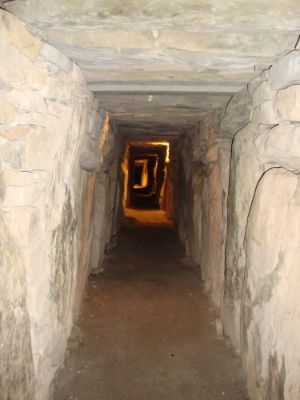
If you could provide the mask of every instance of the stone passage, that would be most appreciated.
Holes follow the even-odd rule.
[[[200,277],[187,260],[173,230],[168,228],[149,228],[135,227],[122,229],[118,246],[109,256],[104,265],[103,273],[90,277],[86,295],[79,320],[79,326],[69,343],[69,351],[56,383],[55,400],[131,400],[135,399],[164,400],[169,399],[194,400],[246,400],[240,363],[229,348],[217,338],[214,325],[215,314],[201,290]]]

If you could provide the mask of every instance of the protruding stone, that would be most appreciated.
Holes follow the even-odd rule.
[[[277,97],[275,105],[278,113],[283,119],[295,122],[300,122],[300,85],[295,85],[286,89],[279,91]]]
[[[233,137],[236,132],[246,126],[249,121],[251,97],[245,87],[244,89],[234,95],[229,102],[226,109],[223,117],[220,124],[219,135],[227,137]]]
[[[270,129],[265,129],[261,130],[254,142],[256,149],[262,160],[267,161],[267,162],[280,165],[288,169],[298,171],[300,170],[300,125],[287,124],[285,125],[277,125]]]
[[[300,84],[300,50],[294,50],[281,59],[275,64],[272,66],[268,72],[268,81],[270,85],[273,90],[284,89],[292,85]]]
[[[256,89],[253,94],[253,104],[255,106],[253,107],[258,106],[265,101],[274,98],[276,94],[276,90],[272,90],[267,81],[262,81],[262,82]]]
[[[93,152],[89,151],[84,151],[86,152],[81,153],[79,158],[80,168],[86,171],[90,171],[89,172],[93,171],[98,168],[100,163],[99,160]]]
[[[72,72],[73,68],[73,64],[70,59],[55,48],[52,46],[46,43],[45,42],[41,49],[40,53],[41,55],[44,59],[52,64],[54,64],[66,73],[68,74]]]
[[[259,106],[253,109],[253,111],[251,115],[251,119],[253,123],[254,122],[258,124],[262,124],[271,125],[277,124],[280,122],[280,118],[277,113],[275,109],[274,102],[273,100],[268,100],[264,102]]]

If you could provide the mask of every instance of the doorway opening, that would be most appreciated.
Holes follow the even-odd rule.
[[[123,207],[124,215],[127,222],[132,222],[139,225],[158,226],[172,226],[174,221],[174,179],[176,166],[174,154],[176,142],[167,138],[158,141],[156,137],[145,140],[140,139],[138,140],[126,139],[125,142],[122,169],[124,176]]]

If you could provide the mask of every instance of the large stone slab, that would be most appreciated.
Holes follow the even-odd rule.
[[[270,85],[273,90],[284,89],[288,87],[293,85],[300,84],[300,50],[294,50],[281,59],[276,63],[272,66],[268,72],[268,80]]]
[[[300,328],[299,287],[300,272],[298,267],[300,262],[299,253],[300,235],[299,176],[281,168],[275,168],[267,172],[262,178],[258,185],[249,216],[245,244],[247,259],[246,264],[245,283],[241,317],[242,329],[242,352],[247,378],[249,392],[252,399],[297,400],[300,390],[299,376],[300,370],[300,352],[298,332]]]
[[[300,84],[294,85],[286,89],[282,90],[278,92],[275,105],[279,114],[282,119],[289,121],[296,122],[300,122]]]

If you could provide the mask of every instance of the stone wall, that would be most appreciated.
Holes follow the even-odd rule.
[[[88,254],[83,248],[89,245],[91,234],[89,219],[84,223],[82,218],[91,215],[93,192],[93,176],[80,170],[78,158],[81,152],[93,145],[97,119],[97,104],[88,90],[78,67],[53,47],[32,37],[21,22],[11,15],[0,9],[0,203],[1,281],[0,295],[1,301],[0,360],[0,399],[44,400],[48,398],[52,380],[56,370],[62,363],[67,339],[73,322],[73,311],[79,295],[75,296],[76,287],[83,287],[87,276]]]
[[[300,182],[299,175],[293,173],[282,168],[273,168],[263,175],[256,189],[248,220],[245,242],[246,264],[242,303],[241,322],[242,326],[241,343],[244,365],[247,375],[248,387],[253,399],[298,399],[300,394],[300,384],[299,380],[300,366],[300,346],[298,333],[300,329],[300,295],[299,291],[300,271],[299,267],[300,263]]]
[[[298,399],[300,395],[299,378],[299,342],[294,334],[299,331],[300,318],[299,299],[297,285],[299,278],[299,202],[300,136],[300,50],[293,50],[270,68],[248,84],[247,90],[251,98],[251,112],[249,123],[235,135],[232,151],[228,200],[228,223],[226,249],[226,267],[222,317],[225,333],[241,352],[247,377],[249,393],[252,399]]]
[[[90,262],[90,272],[95,273],[101,271],[104,258],[106,253],[115,243],[118,230],[121,210],[121,199],[122,195],[121,182],[121,167],[120,169],[122,144],[117,135],[116,127],[109,122],[107,113],[104,119],[100,137],[98,142],[98,146],[101,150],[101,163],[100,167],[96,173],[95,200],[95,205],[93,219],[93,223],[94,227],[93,231],[92,250]]]
[[[179,206],[178,210],[179,232],[181,239],[184,243],[187,253],[200,268],[204,285],[214,305],[220,306],[223,289],[224,271],[226,223],[226,206],[228,183],[228,170],[231,140],[219,134],[220,112],[205,114],[191,135],[183,138],[179,146],[181,153],[181,163],[178,189]]]

